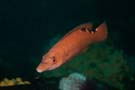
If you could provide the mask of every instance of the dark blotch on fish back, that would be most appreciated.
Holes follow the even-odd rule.
[[[86,27],[82,27],[81,30],[81,31],[86,32],[87,28],[86,30]]]
[[[91,29],[87,27],[82,27],[81,30],[82,32],[86,32],[93,33],[94,32],[95,34],[96,30],[97,29],[92,28],[94,29]]]

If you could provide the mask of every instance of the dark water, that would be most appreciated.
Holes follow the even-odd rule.
[[[21,76],[26,78],[30,78],[35,76],[36,71],[35,70],[36,67],[40,61],[42,56],[49,48],[45,47],[49,45],[49,41],[59,35],[62,36],[69,31],[74,27],[82,23],[89,22],[95,22],[106,21],[108,25],[110,42],[118,49],[122,49],[127,56],[135,56],[135,45],[134,40],[135,34],[134,36],[135,30],[134,31],[135,18],[133,14],[132,15],[133,9],[133,7],[129,7],[129,5],[128,0],[112,0],[114,1],[104,0],[101,1],[97,0],[66,0],[68,1],[60,0],[25,0],[21,1],[15,0],[1,0],[0,3],[0,71],[1,75],[0,76],[1,78],[6,77],[12,77]]]

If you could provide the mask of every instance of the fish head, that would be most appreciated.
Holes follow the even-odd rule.
[[[55,55],[48,55],[48,54],[44,56],[43,55],[41,63],[39,64],[37,68],[37,72],[41,73],[42,72],[52,70],[57,68],[61,65],[60,60],[59,62]]]

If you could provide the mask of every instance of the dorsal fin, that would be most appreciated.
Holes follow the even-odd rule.
[[[64,36],[62,39],[63,39],[69,35],[73,32],[86,26],[87,25],[93,24],[91,23],[84,23],[86,24],[81,24],[77,26],[70,31],[66,34]]]

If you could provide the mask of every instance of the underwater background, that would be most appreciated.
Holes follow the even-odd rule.
[[[128,0],[66,0],[0,0],[0,89],[3,90],[3,88],[10,90],[10,89],[14,88],[25,90],[133,90],[135,87],[134,83],[135,81],[135,39],[135,31],[134,27],[135,23],[134,10],[132,3],[130,6]],[[41,74],[37,74],[36,67],[41,61],[42,56],[64,35],[77,25],[88,22],[101,22],[106,21],[108,27],[108,31],[109,35],[107,40],[101,43],[97,43],[90,46],[86,52],[80,54],[61,67],[55,70],[45,72]],[[77,76],[78,78],[73,79]]]

